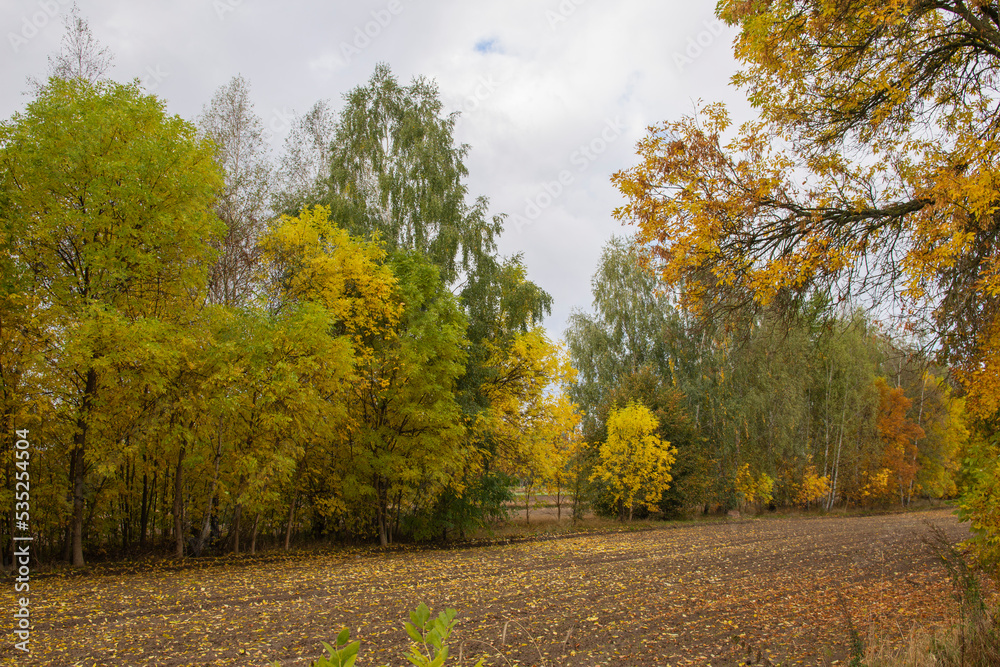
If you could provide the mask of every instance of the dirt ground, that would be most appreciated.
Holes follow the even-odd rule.
[[[96,567],[86,575],[59,573],[33,578],[31,653],[26,656],[12,649],[11,613],[6,612],[1,657],[7,664],[59,666],[84,665],[264,665],[275,659],[284,667],[308,665],[345,625],[362,644],[358,667],[407,664],[402,655],[408,642],[401,621],[422,600],[435,612],[447,606],[458,610],[459,623],[451,645],[454,658],[487,655],[487,665],[629,665],[658,666],[767,664],[847,664],[850,625],[864,637],[875,628],[890,639],[904,639],[914,627],[930,626],[955,610],[944,569],[922,541],[931,521],[957,541],[968,533],[946,509],[913,513],[851,518],[771,518],[455,549],[340,550],[320,553],[217,560],[177,569],[167,563],[112,571]],[[0,601],[13,610],[13,581],[5,580]]]

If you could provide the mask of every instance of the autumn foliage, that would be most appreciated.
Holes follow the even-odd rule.
[[[598,449],[599,460],[591,477],[607,484],[612,502],[620,508],[620,516],[624,521],[627,511],[628,519],[632,519],[635,504],[641,503],[649,507],[655,507],[664,491],[668,489],[672,478],[669,471],[676,458],[676,449],[655,434],[658,424],[648,408],[640,404],[631,403],[610,413],[607,426],[608,438]]]
[[[759,4],[733,0],[719,3],[717,15],[739,31],[733,50],[741,68],[733,79],[756,109],[757,117],[735,128],[723,104],[701,104],[693,116],[657,124],[637,146],[638,164],[612,177],[626,199],[615,216],[634,226],[645,264],[655,271],[687,312],[715,319],[745,312],[758,319],[768,312],[801,313],[818,297],[842,309],[877,307],[913,338],[936,348],[936,361],[957,385],[977,426],[989,434],[998,408],[997,336],[1000,266],[997,242],[997,122],[995,94],[987,73],[998,66],[994,43],[1000,36],[995,3],[932,2],[844,3],[833,0],[784,0]],[[954,469],[965,417],[953,412],[945,462],[937,435],[924,428],[923,400],[913,416],[904,403],[926,395],[921,379],[905,398],[889,385],[878,385],[879,439],[885,451],[857,451],[861,474],[853,482],[861,497],[896,494],[904,503],[923,480],[938,493],[959,491],[942,478],[942,470]],[[991,457],[970,459],[969,515],[986,536],[1000,530],[987,507],[993,475],[980,469]],[[836,470],[829,476],[834,489],[840,484]]]

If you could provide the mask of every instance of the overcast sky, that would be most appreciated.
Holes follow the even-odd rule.
[[[345,92],[368,81],[377,63],[386,62],[403,84],[420,75],[436,80],[446,109],[462,111],[456,137],[471,146],[468,161],[470,194],[489,197],[491,212],[510,215],[499,246],[503,255],[523,253],[530,278],[554,296],[554,309],[545,324],[553,338],[562,338],[570,310],[591,308],[590,280],[605,242],[612,236],[632,233],[611,216],[622,199],[610,181],[611,173],[635,164],[634,146],[649,125],[691,113],[696,100],[729,102],[736,118],[748,115],[742,94],[728,84],[735,67],[730,46],[735,32],[714,18],[715,1],[651,0],[510,0],[503,2],[436,0],[315,1],[190,0],[77,1],[94,34],[116,57],[111,77],[122,82],[139,78],[148,90],[166,99],[170,111],[193,121],[217,88],[239,73],[249,80],[256,110],[272,133],[276,159],[292,117],[325,98],[338,110]],[[48,56],[58,51],[71,0],[5,0],[0,18],[3,26],[0,115],[5,119],[25,105],[26,77],[45,77]]]

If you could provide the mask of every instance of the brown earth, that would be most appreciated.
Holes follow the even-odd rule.
[[[423,600],[436,612],[446,606],[457,608],[460,621],[452,642],[452,656],[487,655],[487,665],[713,665],[766,664],[846,664],[851,623],[865,637],[873,628],[890,638],[904,639],[913,627],[933,624],[954,611],[949,584],[939,561],[922,542],[931,521],[956,540],[968,533],[946,509],[912,513],[850,518],[772,518],[454,549],[338,550],[333,552],[215,560],[175,569],[167,563],[126,569],[95,568],[86,574],[62,573],[35,576],[31,583],[31,654],[12,650],[13,581],[3,580],[4,661],[18,665],[263,665],[274,659],[284,666],[308,665],[344,625],[363,643],[357,666],[402,665],[407,638],[401,626],[407,612]]]

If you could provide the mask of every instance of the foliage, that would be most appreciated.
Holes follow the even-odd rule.
[[[696,318],[675,303],[677,291],[656,274],[644,271],[640,252],[617,239],[608,244],[593,280],[595,314],[574,313],[567,337],[571,357],[579,372],[569,392],[585,411],[584,440],[597,444],[607,439],[606,421],[612,409],[634,400],[649,405],[661,422],[659,436],[675,445],[679,454],[671,473],[674,479],[660,509],[676,514],[696,506],[730,508],[745,500],[735,487],[741,466],[753,471],[752,483],[771,481],[770,502],[780,505],[799,503],[804,469],[828,480],[825,495],[812,500],[830,508],[836,503],[865,503],[892,499],[884,493],[875,494],[873,480],[880,479],[885,446],[877,432],[879,397],[874,381],[877,374],[892,375],[913,406],[907,419],[935,429],[935,436],[917,439],[916,481],[904,485],[904,504],[915,494],[946,495],[954,475],[962,433],[963,406],[953,402],[948,385],[922,380],[929,362],[916,351],[888,339],[866,315],[844,309],[832,310],[829,299],[816,292],[794,312],[784,312],[775,305],[756,314],[736,309],[713,321]],[[592,467],[597,453],[590,451]]]
[[[774,481],[767,473],[761,472],[755,479],[750,471],[749,463],[745,463],[737,472],[734,482],[734,488],[739,498],[745,503],[767,504],[772,500]]]
[[[501,229],[501,219],[486,217],[487,200],[479,197],[471,206],[466,202],[467,186],[462,182],[468,172],[463,162],[469,147],[453,143],[454,116],[442,116],[442,106],[435,83],[419,77],[408,86],[401,86],[386,65],[380,63],[366,86],[359,86],[345,95],[345,105],[339,114],[330,151],[330,178],[320,203],[328,204],[335,218],[344,222],[349,232],[356,235],[378,236],[390,251],[409,248],[426,256],[440,271],[442,282],[450,286],[461,273],[476,274],[480,266],[491,262],[495,248],[495,237]]]
[[[556,457],[558,445],[575,429],[580,419],[568,398],[559,389],[574,378],[575,372],[564,349],[550,341],[539,326],[525,333],[515,334],[507,345],[501,346],[488,340],[483,343],[489,353],[486,365],[494,370],[494,375],[483,384],[483,392],[489,401],[489,408],[481,415],[480,425],[485,437],[496,445],[498,451],[492,463],[512,475],[524,471],[547,477],[564,463]]]
[[[448,608],[432,618],[431,612],[422,601],[414,610],[409,612],[410,621],[404,623],[404,627],[411,640],[409,651],[404,657],[416,667],[443,667],[449,655],[449,648],[447,642],[452,633],[455,624],[456,611]],[[323,641],[324,649],[329,653],[329,657],[324,656],[311,663],[311,667],[353,667],[360,647],[360,641],[349,642],[350,632],[345,627],[337,636],[334,647]],[[483,667],[482,657],[474,667]],[[275,661],[270,664],[274,667],[280,667],[280,663]]]
[[[570,316],[566,338],[569,351],[578,375],[570,390],[571,399],[582,407],[585,415],[585,429],[590,437],[598,427],[599,406],[607,402],[608,394],[621,378],[646,366],[665,376],[668,371],[668,355],[663,345],[670,343],[669,327],[676,322],[676,315],[656,278],[641,268],[637,253],[623,238],[613,238],[603,249],[598,267],[591,281],[595,314],[574,311]]]
[[[599,447],[599,459],[591,478],[600,480],[607,485],[611,498],[620,508],[620,518],[624,521],[626,509],[630,521],[636,500],[651,508],[656,506],[672,479],[669,471],[676,458],[676,449],[654,434],[659,424],[647,408],[640,404],[631,403],[621,409],[612,411],[608,418],[608,440]]]
[[[971,415],[987,421],[1000,405],[997,357],[1000,269],[996,230],[997,124],[995,91],[984,75],[997,67],[997,54],[990,44],[999,37],[996,3],[928,2],[917,0],[880,5],[829,0],[788,0],[760,3],[726,0],[718,5],[717,15],[740,31],[733,48],[742,68],[733,80],[746,90],[760,117],[735,130],[723,105],[705,105],[693,116],[655,126],[638,146],[639,164],[613,176],[627,202],[615,212],[619,219],[638,225],[637,243],[648,251],[646,259],[689,309],[707,316],[741,308],[757,312],[772,306],[795,311],[817,292],[830,295],[835,302],[870,305],[895,316],[904,327],[937,351],[963,385]],[[922,456],[894,443],[885,467],[892,470],[903,503],[915,487],[913,462]],[[834,473],[831,500],[838,492],[839,480]],[[875,474],[872,462],[860,476]],[[948,483],[930,482],[943,493]]]
[[[360,645],[359,641],[349,642],[349,630],[345,628],[338,634],[333,647],[323,641],[323,648],[329,653],[329,657],[322,656],[311,663],[311,667],[353,667],[356,660]],[[271,663],[277,667],[279,663]]]
[[[877,427],[884,446],[883,453],[883,468],[890,471],[895,480],[901,499],[905,497],[906,491],[914,484],[918,467],[916,441],[924,437],[924,430],[918,425],[908,420],[905,415],[913,402],[905,396],[901,388],[890,388],[884,378],[877,378],[875,384],[880,396],[880,404]]]
[[[804,504],[808,507],[809,503],[815,503],[827,497],[830,490],[830,480],[828,476],[822,476],[818,475],[815,466],[809,466],[806,470],[800,487],[796,497],[797,502]]]
[[[208,144],[197,139],[192,125],[165,113],[163,102],[131,86],[52,78],[26,110],[0,126],[0,152],[4,229],[8,230],[12,254],[34,284],[26,293],[45,302],[46,323],[37,342],[45,349],[50,401],[59,406],[53,439],[61,443],[71,473],[73,492],[72,557],[75,564],[83,564],[83,526],[88,474],[106,475],[122,461],[139,415],[163,389],[176,357],[169,340],[192,318],[198,295],[204,290],[211,241],[220,231],[208,210],[220,182]],[[135,397],[142,397],[137,411]]]
[[[959,517],[969,522],[974,537],[973,544],[979,558],[995,572],[1000,564],[1000,432],[989,423],[978,427],[976,434],[970,439],[965,452],[965,489],[959,505]],[[992,430],[991,436],[983,435]]]
[[[409,652],[406,657],[415,667],[441,667],[448,658],[449,650],[445,643],[450,636],[455,623],[456,610],[448,609],[439,613],[438,617],[432,617],[429,609],[421,602],[417,608],[409,613],[410,621],[403,624],[412,641]],[[476,663],[476,667],[481,667],[483,663],[483,658]]]
[[[394,525],[405,505],[428,504],[456,477],[465,458],[465,427],[455,395],[455,383],[464,370],[466,320],[455,298],[442,286],[437,268],[415,253],[394,253],[390,264],[399,281],[397,297],[405,305],[398,324],[384,339],[373,343],[371,354],[360,363],[358,373],[360,381],[352,385],[346,408],[352,422],[336,437],[350,455],[342,472],[346,488],[353,489],[355,508],[373,508],[381,544],[390,542]]]

